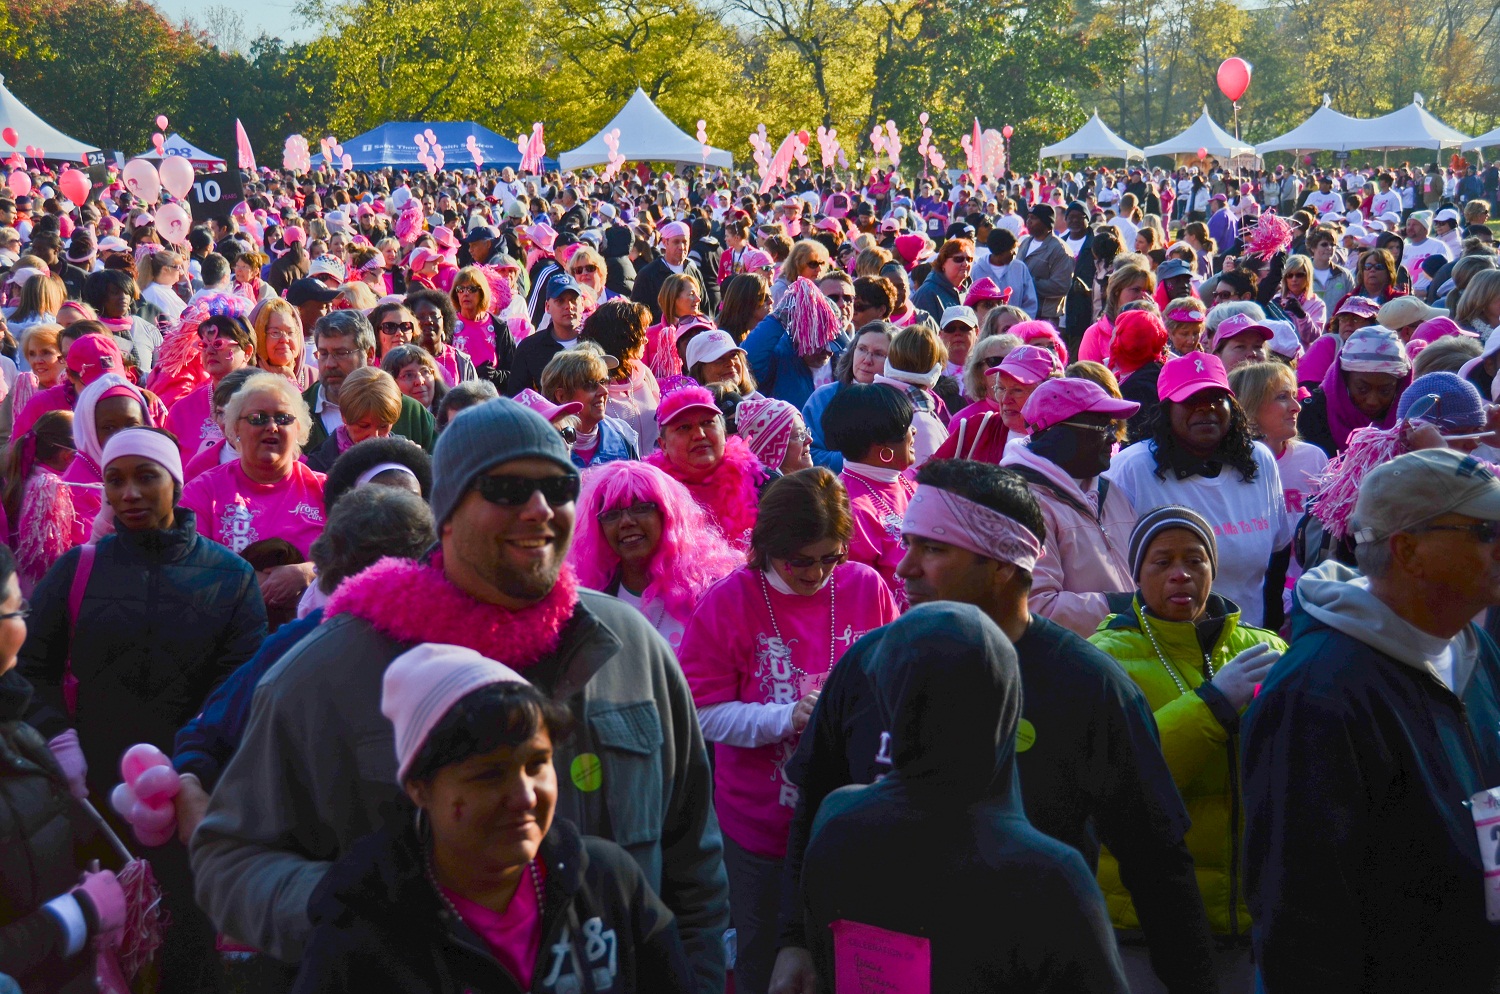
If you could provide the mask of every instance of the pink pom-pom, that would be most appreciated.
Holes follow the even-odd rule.
[[[133,833],[138,841],[144,846],[153,848],[168,844],[176,835],[176,829],[175,824],[170,824],[163,828],[154,830],[148,830],[138,826],[134,827]]]
[[[158,806],[169,802],[180,792],[181,782],[175,771],[169,766],[154,766],[142,772],[133,786],[136,796],[145,804]]]
[[[121,774],[124,781],[133,787],[140,775],[147,769],[157,766],[170,766],[170,760],[155,746],[144,742],[129,748],[121,758]]]
[[[509,281],[505,276],[503,271],[496,267],[487,265],[478,266],[489,285],[491,292],[490,312],[495,315],[499,314],[512,302],[513,292]]]
[[[131,824],[141,830],[154,831],[169,827],[175,823],[175,808],[170,802],[160,806],[149,805],[142,801],[137,801],[126,818]]]
[[[1294,239],[1294,232],[1289,223],[1277,215],[1267,213],[1260,215],[1246,245],[1247,254],[1254,255],[1267,260],[1289,246]]]
[[[112,808],[123,818],[128,818],[132,809],[138,800],[129,784],[121,783],[115,787],[111,794],[110,801]]]

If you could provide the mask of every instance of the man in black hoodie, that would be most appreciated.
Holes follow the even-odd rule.
[[[630,256],[634,235],[630,227],[623,225],[613,225],[604,230],[602,254],[606,262],[606,287],[613,292],[629,297],[633,292],[636,280],[636,271]]]
[[[881,962],[871,948],[885,942],[919,949],[910,978],[940,992],[995,990],[1123,993],[1128,990],[1101,892],[1079,852],[1033,828],[1024,812],[1016,772],[1023,695],[1014,650],[1002,631],[976,607],[951,602],[916,606],[900,619],[866,636],[877,648],[860,656],[861,676],[868,686],[873,720],[883,728],[881,761],[890,772],[874,785],[844,787],[829,795],[818,812],[806,853],[803,894],[818,966],[827,988],[851,982],[835,966],[856,954],[870,966]],[[896,860],[905,872],[873,872]]]
[[[1025,704],[1017,748],[1025,810],[1036,829],[1077,849],[1089,867],[1096,867],[1101,841],[1116,857],[1139,914],[1154,970],[1172,993],[1217,991],[1212,969],[1212,941],[1185,834],[1190,821],[1163,757],[1152,712],[1138,688],[1109,657],[1077,635],[1026,609],[1031,577],[1026,548],[1040,549],[1046,530],[1039,506],[1022,476],[997,466],[968,460],[942,460],[924,465],[902,529],[909,550],[897,568],[912,604],[953,600],[979,606],[1012,641],[1019,659]],[[860,666],[884,650],[871,636],[855,645],[829,679],[786,772],[802,791],[790,829],[783,884],[782,943],[771,992],[807,992],[804,926],[795,896],[811,824],[824,798],[840,786],[871,782],[889,769],[878,761],[886,729]],[[952,529],[946,542],[920,517],[936,501],[957,506],[949,524],[987,521],[994,527],[961,544]]]

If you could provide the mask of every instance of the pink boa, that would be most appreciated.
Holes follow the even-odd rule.
[[[326,606],[325,619],[347,612],[363,619],[387,637],[406,643],[434,642],[461,645],[516,668],[527,668],[557,649],[564,624],[572,617],[577,603],[577,583],[572,567],[565,564],[552,591],[538,603],[514,612],[475,600],[448,580],[443,571],[439,553],[428,564],[388,557],[340,584]],[[392,591],[401,591],[401,597],[391,597]]]
[[[722,462],[706,479],[696,482],[686,479],[680,470],[669,462],[663,450],[657,448],[644,458],[647,462],[661,469],[686,487],[700,506],[704,508],[719,526],[731,544],[738,549],[748,549],[751,531],[756,523],[760,487],[768,477],[767,471],[740,436],[728,436]]]

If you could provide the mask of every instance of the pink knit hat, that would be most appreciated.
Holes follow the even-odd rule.
[[[528,683],[517,671],[467,648],[449,644],[426,643],[400,654],[387,668],[383,678],[381,711],[393,724],[399,783],[403,781],[431,732],[457,702],[473,691],[498,683]]]
[[[757,395],[741,402],[736,411],[737,432],[765,467],[779,470],[791,442],[793,428],[798,412],[796,407],[785,401]]]

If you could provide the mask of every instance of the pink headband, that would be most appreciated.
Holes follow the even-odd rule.
[[[954,545],[982,556],[1013,564],[1030,572],[1043,554],[1042,544],[1032,533],[1010,517],[954,494],[929,485],[919,485],[905,511],[903,532]]]
[[[134,456],[150,460],[162,466],[180,486],[184,483],[184,475],[180,452],[177,445],[164,435],[156,431],[139,428],[130,428],[114,433],[104,447],[101,460],[101,467],[106,467],[116,459],[127,456]],[[114,395],[112,391],[107,391],[104,396]]]
[[[1207,314],[1199,311],[1183,309],[1177,309],[1168,312],[1165,316],[1167,320],[1182,322],[1201,322],[1205,320]]]

